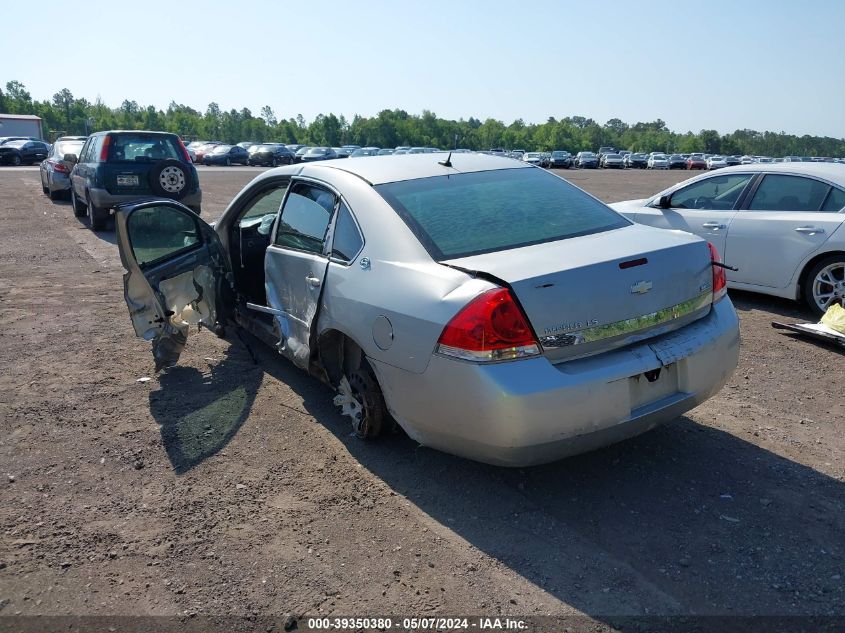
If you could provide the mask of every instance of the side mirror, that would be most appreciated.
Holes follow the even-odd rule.
[[[667,209],[671,208],[671,195],[662,195],[659,199],[658,203],[658,207],[662,209]]]
[[[72,153],[67,153],[69,154],[64,154],[63,159],[64,162],[67,162],[72,164],[76,164],[78,161],[78,157],[77,155]]]

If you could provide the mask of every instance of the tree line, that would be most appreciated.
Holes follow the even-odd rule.
[[[34,101],[23,83],[10,80],[0,92],[0,113],[29,114],[41,117],[45,138],[50,141],[61,135],[80,135],[106,129],[144,129],[174,132],[186,140],[217,140],[229,143],[245,141],[295,143],[323,146],[350,144],[393,148],[400,145],[448,148],[488,149],[498,147],[531,151],[595,151],[602,145],[635,151],[702,152],[714,154],[784,156],[791,155],[837,157],[845,156],[845,139],[744,129],[721,135],[715,129],[681,133],[669,130],[663,120],[628,124],[615,117],[603,124],[582,116],[550,117],[545,123],[535,124],[518,119],[508,125],[495,119],[444,119],[425,109],[419,116],[400,109],[383,110],[373,117],[355,115],[350,122],[343,115],[321,114],[308,123],[301,114],[288,119],[278,118],[270,106],[264,106],[256,117],[248,108],[225,111],[216,103],[209,103],[204,112],[172,101],[165,111],[125,99],[117,109],[107,106],[98,99],[93,103],[84,98],[77,98],[66,88],[54,94],[51,100]]]

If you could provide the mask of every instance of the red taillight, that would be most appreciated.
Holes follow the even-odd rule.
[[[111,140],[111,135],[106,135],[103,140],[103,144],[101,148],[100,155],[100,159],[99,157],[100,162],[106,162],[108,157],[109,148]]]
[[[714,262],[721,262],[718,251],[714,245],[708,242],[708,246],[710,251],[712,274],[712,280],[713,302],[715,303],[725,296],[727,291],[726,284],[726,273],[724,268],[720,266],[714,265]]]
[[[439,353],[464,359],[483,362],[515,359],[540,354],[539,345],[525,316],[507,288],[496,288],[482,293],[463,308],[445,327],[439,339],[437,349]]]
[[[179,145],[181,149],[185,162],[189,164],[192,163],[189,153],[186,148],[182,139],[178,139]]]
[[[68,168],[64,163],[56,161],[48,161],[52,166],[54,171],[62,173],[69,173],[70,170]]]

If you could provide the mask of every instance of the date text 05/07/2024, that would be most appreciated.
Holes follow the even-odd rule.
[[[321,618],[307,618],[304,623],[309,631],[352,630],[366,629],[414,631],[421,630],[500,630],[523,631],[528,629],[527,623],[521,619],[501,617],[405,617],[401,618],[381,617],[323,617]]]

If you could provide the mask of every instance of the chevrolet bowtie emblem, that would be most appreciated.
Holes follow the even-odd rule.
[[[635,284],[631,286],[630,291],[633,294],[644,294],[650,291],[653,287],[653,283],[649,281],[640,281]]]

